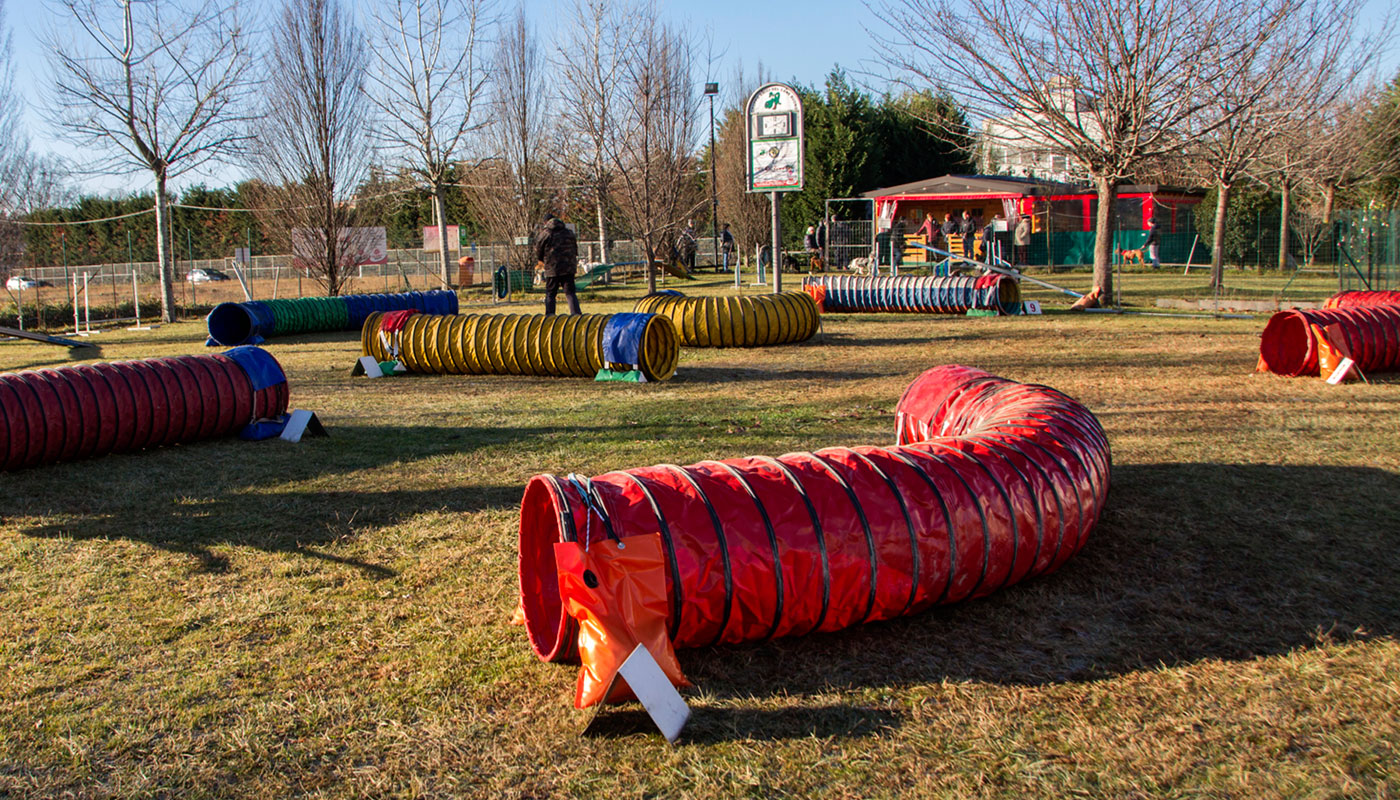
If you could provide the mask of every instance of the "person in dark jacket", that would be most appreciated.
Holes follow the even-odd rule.
[[[1150,219],[1148,226],[1148,231],[1144,245],[1148,252],[1153,270],[1160,268],[1159,254],[1160,242],[1160,233],[1155,219]]]
[[[976,220],[970,213],[970,211],[965,209],[958,224],[958,232],[962,238],[963,256],[968,259],[973,259],[976,234],[978,228]]]
[[[578,256],[577,236],[562,221],[552,214],[547,214],[536,237],[535,254],[538,262],[542,265],[545,278],[545,315],[555,315],[557,294],[562,288],[571,315],[581,314],[575,286]]]

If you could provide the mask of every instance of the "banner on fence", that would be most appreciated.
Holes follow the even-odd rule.
[[[343,268],[352,268],[365,265],[385,265],[388,261],[387,235],[385,227],[342,228],[337,235],[339,257]],[[326,239],[324,230],[308,228],[294,228],[291,232],[293,266],[306,271],[322,261]]]
[[[427,252],[438,252],[442,249],[438,234],[440,229],[435,225],[423,227],[423,239],[424,243],[423,250]],[[446,230],[447,242],[449,251],[460,251],[459,225],[447,225]]]

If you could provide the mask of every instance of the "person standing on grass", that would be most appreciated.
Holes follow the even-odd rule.
[[[1028,266],[1028,254],[1031,232],[1030,214],[1021,214],[1013,232],[1013,243],[1015,251],[1016,266],[1021,267]]]
[[[1148,232],[1144,245],[1148,252],[1153,270],[1160,268],[1159,256],[1160,236],[1156,221],[1157,220],[1153,219],[1148,222]]]
[[[734,237],[730,230],[730,223],[723,223],[720,239],[723,262],[723,272],[730,272],[730,262],[734,254],[736,245]]]
[[[542,267],[545,278],[545,315],[555,315],[557,294],[562,288],[568,305],[570,315],[582,314],[576,294],[575,281],[578,259],[577,235],[552,213],[547,214],[536,238],[535,255]]]
[[[971,215],[969,210],[964,209],[958,225],[958,232],[962,239],[963,257],[970,260],[974,259],[974,249],[977,227],[976,219]]]
[[[688,222],[678,238],[677,243],[677,248],[681,262],[687,274],[695,272],[696,258],[698,247],[698,241],[692,222]]]

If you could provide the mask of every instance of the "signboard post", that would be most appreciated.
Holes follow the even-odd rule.
[[[770,194],[772,223],[771,264],[773,275],[773,292],[781,292],[782,259],[780,217],[780,192],[803,190],[804,182],[803,110],[800,96],[794,88],[782,83],[770,83],[761,87],[750,96],[746,108],[746,136],[748,159],[748,191],[752,193],[766,192]]]

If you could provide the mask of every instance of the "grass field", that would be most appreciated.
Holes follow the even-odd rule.
[[[651,386],[540,378],[417,376],[375,382],[348,376],[358,349],[354,333],[277,338],[268,345],[290,374],[293,406],[317,410],[332,436],[301,443],[218,441],[17,472],[0,482],[0,796],[509,797],[1393,797],[1400,791],[1400,382],[1343,385],[1252,374],[1264,320],[1052,314],[1037,319],[828,314],[819,337],[802,345],[749,350],[685,350],[676,379]],[[1102,421],[1115,451],[1107,511],[1085,550],[1057,573],[973,602],[845,632],[749,646],[680,651],[694,714],[680,746],[668,747],[633,709],[606,711],[596,735],[579,736],[588,717],[570,707],[575,668],[535,661],[521,629],[506,624],[514,607],[517,505],[526,480],[535,472],[582,472],[892,441],[894,401],[923,368],[950,361],[1056,387],[1083,401]],[[103,361],[203,351],[204,326],[190,321],[149,331],[98,335]],[[0,341],[0,371],[68,364],[64,349]],[[1204,277],[1142,276],[1124,298],[1141,308],[1158,292],[1186,296]],[[630,310],[636,287],[585,294],[585,311]],[[728,291],[709,278],[693,291]]]

